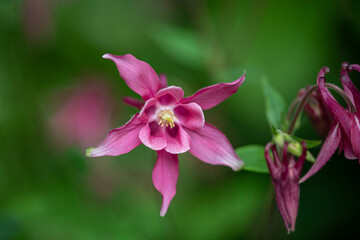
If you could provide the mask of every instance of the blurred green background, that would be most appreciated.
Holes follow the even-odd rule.
[[[0,239],[67,239],[71,240],[104,239],[325,239],[341,237],[359,237],[360,168],[357,161],[350,161],[337,154],[320,172],[302,185],[296,232],[288,235],[274,202],[269,175],[245,172],[234,172],[225,167],[207,165],[187,153],[180,156],[180,172],[176,195],[165,218],[160,217],[161,196],[152,185],[151,176],[156,154],[142,145],[126,155],[115,157],[89,158],[84,157],[84,149],[98,143],[110,129],[124,124],[136,111],[122,104],[122,96],[136,96],[119,76],[115,64],[100,57],[105,53],[120,55],[129,53],[149,63],[156,71],[167,74],[169,85],[180,85],[188,96],[203,87],[220,82],[229,82],[239,78],[246,69],[246,80],[237,93],[215,108],[205,112],[206,120],[215,125],[227,135],[235,148],[249,144],[265,144],[271,137],[264,113],[264,99],[262,95],[261,78],[265,76],[290,104],[299,89],[315,82],[318,71],[324,66],[330,66],[329,82],[337,83],[342,61],[360,64],[360,2],[348,0],[324,1],[286,1],[257,0],[253,1],[131,0],[0,0]],[[79,133],[75,123],[70,118],[86,107],[97,110],[85,112],[85,121],[94,121]],[[305,117],[297,136],[311,138],[319,138]],[[100,99],[90,105],[77,98],[78,108],[67,107],[77,96],[96,96],[89,99]],[[69,125],[63,123],[60,112],[70,115]],[[358,85],[359,75],[355,73],[350,76]],[[85,91],[90,84],[93,92],[89,95]],[[306,163],[305,170],[311,165]]]

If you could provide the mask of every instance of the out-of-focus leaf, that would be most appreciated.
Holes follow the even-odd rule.
[[[267,165],[264,156],[264,146],[258,145],[249,145],[238,148],[235,150],[238,156],[243,160],[245,164],[243,169],[249,171],[263,173],[269,173]]]
[[[195,68],[199,68],[203,65],[204,55],[203,48],[196,36],[194,32],[186,29],[182,29],[171,26],[164,26],[160,26],[151,30],[151,37],[158,45],[161,48],[171,57],[178,62],[190,67]]]
[[[71,160],[72,166],[73,167],[80,173],[85,173],[88,167],[88,162],[85,161],[85,158],[83,152],[82,152],[77,149],[73,148],[69,148],[66,153],[69,160]]]
[[[264,95],[266,107],[266,116],[269,123],[269,124],[281,129],[282,127],[282,122],[285,111],[285,102],[282,96],[269,84],[268,80],[264,77],[263,76],[262,81],[263,93]]]

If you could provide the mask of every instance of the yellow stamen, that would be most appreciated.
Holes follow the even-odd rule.
[[[175,119],[176,119],[174,114],[172,110],[168,109],[164,110],[162,110],[158,115],[159,118],[158,125],[162,126],[160,127],[166,126],[166,127],[170,126],[170,128],[176,127],[175,126],[175,122],[174,124]]]

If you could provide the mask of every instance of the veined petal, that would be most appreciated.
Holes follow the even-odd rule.
[[[203,110],[206,110],[211,108],[217,105],[228,98],[229,97],[236,92],[240,85],[244,82],[245,78],[245,72],[242,77],[235,81],[228,83],[221,83],[203,88],[204,89],[201,89],[193,95],[183,99],[180,103],[189,103],[193,102],[198,104]]]
[[[128,105],[129,105],[138,109],[141,109],[144,105],[144,101],[142,100],[136,99],[128,96],[123,98],[123,102]]]
[[[132,55],[128,54],[120,56],[109,54],[105,54],[102,58],[112,60],[116,65],[118,69],[120,75],[124,80],[129,87],[135,92],[139,94],[144,100],[154,97],[162,85],[158,76],[152,67],[148,63],[139,60]]]
[[[351,132],[350,136],[351,141],[351,145],[357,156],[357,158],[359,158],[360,160],[360,125],[358,117],[355,114],[354,116],[354,120],[351,126]]]
[[[343,63],[340,75],[340,79],[342,83],[344,89],[346,93],[352,101],[358,110],[359,108],[360,110],[360,92],[352,82],[348,74],[349,68],[348,64],[347,63]]]
[[[265,152],[264,153],[265,159],[267,163],[270,173],[272,176],[276,173],[277,169],[277,167],[271,156],[269,152],[272,147],[272,143],[268,143],[265,148]],[[275,159],[275,156],[274,157]]]
[[[327,137],[317,157],[317,159],[308,172],[300,179],[300,183],[304,182],[305,181],[321,169],[328,161],[335,152],[339,145],[341,137],[341,135],[339,123],[334,123],[331,128]]]
[[[198,104],[194,103],[191,103],[187,104],[181,104],[177,105],[174,109],[174,111],[176,118],[181,125],[190,129],[195,130],[200,128],[204,126],[205,120],[203,112],[201,108]]]
[[[174,154],[178,154],[183,153],[189,150],[190,148],[190,138],[186,131],[179,124],[175,124],[175,127],[171,128],[169,127],[165,127],[165,131],[167,143],[165,150],[170,153]]]
[[[139,114],[139,119],[144,122],[149,122],[154,121],[156,117],[155,114],[157,108],[156,107],[156,99],[154,98],[150,98],[152,99],[147,100],[141,110]]]
[[[339,152],[340,154],[343,150],[345,158],[350,159],[350,160],[357,159],[358,157],[355,153],[351,144],[351,140],[347,138],[348,137],[343,134],[342,133],[341,138],[339,145]]]
[[[163,201],[161,209],[160,216],[164,216],[166,213],[170,203],[172,199],[176,193],[176,186],[178,178],[179,171],[178,162],[178,156],[167,152],[164,150],[162,150],[157,152],[158,155],[156,163],[152,173],[152,177],[153,183],[155,187],[162,195]]]
[[[350,71],[355,70],[359,72],[360,72],[360,65],[358,64],[351,64],[349,67],[349,69]]]
[[[191,152],[194,156],[207,163],[215,165],[225,165],[230,167],[234,170],[240,170],[244,164],[242,160],[238,157],[226,136],[220,131],[216,128],[208,123],[205,123],[204,127],[196,131],[188,129],[186,130],[190,137],[191,141],[190,154]]]
[[[285,207],[286,215],[282,213],[284,221],[288,221],[287,227],[288,233],[295,231],[295,227],[298,210],[300,191],[300,189],[298,181],[298,176],[297,178],[293,180],[290,178],[287,179],[287,185],[286,183],[283,190],[283,194],[285,203]],[[284,219],[287,217],[289,219]]]
[[[330,69],[327,67],[323,67],[319,72],[317,79],[317,84],[318,84],[320,83],[320,79],[321,80],[324,78],[325,74],[330,72]]]
[[[166,75],[164,74],[160,74],[159,77],[161,84],[161,88],[166,88],[168,86],[167,81]]]
[[[302,152],[301,156],[300,156],[296,162],[295,166],[294,167],[296,172],[297,178],[298,179],[299,179],[304,163],[306,159],[307,151],[306,143],[305,142],[301,142],[302,148],[303,149]]]
[[[90,157],[105,156],[103,155],[115,156],[127,153],[142,143],[139,138],[139,131],[143,128],[144,124],[138,118],[138,114],[136,114],[130,121],[121,127],[116,129],[111,130],[108,135],[100,144],[93,148],[86,149],[86,155]]]
[[[327,107],[333,118],[337,119],[347,137],[350,138],[350,129],[352,122],[352,120],[349,113],[336,101],[329,91],[324,85],[324,79],[320,79],[318,84],[320,93],[324,103]]]
[[[184,94],[182,88],[174,86],[169,86],[158,91],[155,97],[157,100],[161,105],[169,105],[174,104],[178,102],[183,98]]]
[[[154,150],[161,150],[165,148],[167,144],[166,137],[163,128],[160,126],[154,121],[147,124],[141,129],[139,133],[139,137],[142,143],[146,146]]]
[[[285,226],[289,233],[290,229],[290,217],[288,212],[287,209],[285,197],[284,188],[282,188],[281,183],[276,182],[273,178],[272,181],[275,188],[275,196],[277,205],[280,213],[283,219]],[[286,186],[286,184],[283,185]]]

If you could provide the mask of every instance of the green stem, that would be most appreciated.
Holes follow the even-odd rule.
[[[293,114],[293,112],[295,108],[298,104],[300,100],[301,99],[297,97],[291,104],[289,108],[288,113],[286,119],[289,121],[291,117]]]
[[[316,85],[312,85],[314,86],[311,86],[301,100],[299,105],[293,118],[290,124],[287,132],[288,134],[292,134],[292,132],[294,129],[297,119],[299,116],[302,110],[305,105],[308,98],[312,93],[313,92],[318,89],[318,86]]]

